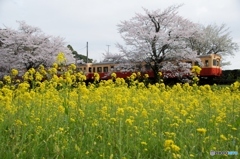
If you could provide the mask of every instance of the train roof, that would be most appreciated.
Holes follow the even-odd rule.
[[[80,66],[93,65],[107,65],[116,64],[118,63],[110,62],[100,62],[96,63],[86,63],[76,64]]]
[[[214,55],[220,57],[222,56],[218,54],[207,54],[205,55],[198,55],[197,57],[201,58],[202,57],[210,57]]]
[[[86,66],[89,65],[87,66],[91,65],[93,66],[94,65],[110,65],[121,64],[121,62],[99,62],[97,63],[81,63],[76,65],[81,66]],[[200,58],[209,57],[215,56],[214,57],[216,56],[221,58],[221,55],[217,54],[206,54],[204,55],[199,55],[196,57]]]

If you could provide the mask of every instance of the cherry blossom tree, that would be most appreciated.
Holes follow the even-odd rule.
[[[164,10],[158,10],[150,11],[144,8],[144,14],[138,13],[132,18],[127,21],[123,21],[118,25],[118,29],[122,37],[126,44],[126,46],[119,44],[116,45],[120,50],[123,55],[127,57],[127,59],[137,62],[143,61],[150,66],[154,73],[155,79],[156,82],[160,80],[159,72],[164,65],[166,61],[170,62],[173,61],[169,67],[163,69],[171,71],[171,68],[177,69],[171,65],[185,67],[185,69],[190,71],[191,64],[182,65],[182,60],[188,60],[201,61],[197,57],[197,51],[192,49],[189,45],[189,38],[196,38],[201,35],[201,32],[198,25],[178,15],[177,11],[181,5],[174,5],[169,7]],[[179,77],[183,75],[178,73]],[[187,73],[184,70],[183,73]]]
[[[7,73],[13,68],[21,70],[26,70],[30,68],[37,68],[40,64],[47,66],[47,67],[53,64],[59,52],[64,52],[67,59],[68,63],[74,63],[74,59],[72,54],[70,50],[65,46],[64,39],[60,37],[57,37],[46,35],[37,27],[35,27],[28,25],[23,21],[19,21],[19,30],[15,30],[8,27],[1,29],[0,27],[0,71],[3,75]]]
[[[211,24],[206,26],[200,25],[199,27],[199,31],[200,29],[202,33],[201,36],[197,37],[188,38],[190,46],[193,50],[196,50],[198,55],[213,54],[211,53],[218,54],[219,54],[224,57],[225,56],[234,55],[234,51],[238,51],[239,47],[237,43],[233,42],[231,35],[230,37],[230,32],[226,25],[224,24],[223,24],[219,26],[215,24]]]
[[[119,63],[123,63],[128,61],[123,54],[117,53],[113,54],[115,53],[113,53],[105,52],[107,53],[103,53],[104,60],[102,61],[105,62],[110,62]]]

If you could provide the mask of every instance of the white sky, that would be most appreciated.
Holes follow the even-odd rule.
[[[159,9],[164,9],[169,6],[175,4],[184,4],[179,10],[179,14],[192,21],[206,25],[211,24],[215,24],[220,25],[224,23],[228,26],[234,42],[237,42],[240,47],[240,0],[0,0],[0,28],[7,26],[16,29],[18,28],[17,20],[19,21],[23,20],[30,25],[39,27],[45,34],[56,36],[60,36],[65,38],[66,44],[70,44],[79,54],[86,54],[86,42],[88,42],[89,48],[89,57],[99,61],[102,59],[102,54],[108,50],[108,44],[110,53],[118,53],[118,49],[114,46],[118,42],[123,44],[123,41],[118,33],[116,25],[120,23],[120,21],[131,19],[137,13],[143,13],[142,7],[152,10]],[[240,51],[237,51],[234,57],[230,57],[226,59],[231,61],[232,65],[224,67],[224,69],[240,69]]]

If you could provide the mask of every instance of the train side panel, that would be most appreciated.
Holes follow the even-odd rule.
[[[222,69],[218,67],[214,68],[215,67],[211,68],[202,68],[201,73],[200,71],[200,76],[203,77],[210,77],[213,76],[211,77],[217,76],[218,77],[222,75]]]

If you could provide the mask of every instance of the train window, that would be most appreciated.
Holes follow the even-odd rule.
[[[89,68],[89,72],[93,71],[92,70],[90,66]]]
[[[97,67],[97,72],[101,72],[100,73],[102,72],[102,67]]]
[[[217,66],[221,66],[219,64],[219,61],[217,61]]]
[[[95,72],[95,67],[93,67],[93,72]]]
[[[205,60],[205,66],[208,66],[209,65],[208,60]]]
[[[186,63],[190,64],[191,65],[192,65],[192,61],[186,61]]]
[[[84,67],[84,72],[86,69],[86,67]]]
[[[200,66],[199,62],[197,61],[195,61],[194,64],[196,66]]]
[[[217,60],[215,59],[213,59],[213,66],[217,66]]]
[[[144,68],[143,67],[142,64],[136,64],[135,67],[136,70],[140,70]]]
[[[147,64],[146,63],[145,68],[146,70],[150,70],[151,68],[151,66]]]
[[[104,72],[108,72],[108,67],[105,67],[103,68]]]
[[[114,66],[111,66],[111,71],[113,71],[114,70]]]

